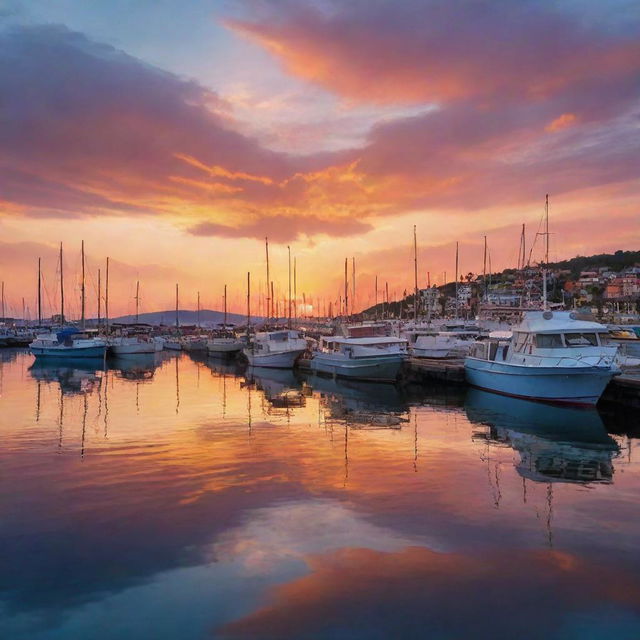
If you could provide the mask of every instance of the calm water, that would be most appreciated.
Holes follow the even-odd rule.
[[[407,397],[389,386],[295,377],[289,372],[258,372],[248,378],[213,360],[194,361],[186,355],[127,361],[106,371],[86,365],[36,365],[26,352],[0,350],[0,637],[14,639],[385,638],[514,638],[640,638],[640,462],[638,418],[538,405],[478,392],[431,390]]]

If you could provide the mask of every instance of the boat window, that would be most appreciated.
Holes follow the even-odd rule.
[[[563,346],[562,338],[561,334],[536,334],[536,347],[541,348],[562,348]]]
[[[568,346],[598,346],[597,333],[572,333],[570,334],[565,334],[565,341]]]

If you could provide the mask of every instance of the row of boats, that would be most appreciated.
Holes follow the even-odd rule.
[[[532,311],[524,314],[523,320],[509,331],[483,332],[476,326],[442,325],[435,331],[433,327],[403,326],[375,323],[342,327],[341,335],[322,336],[316,341],[295,330],[260,331],[240,336],[228,331],[214,336],[160,337],[147,334],[112,336],[99,336],[69,328],[38,336],[29,346],[35,357],[106,357],[108,352],[118,356],[155,352],[163,349],[199,352],[227,356],[242,355],[251,367],[290,369],[302,362],[305,367],[319,374],[362,380],[395,381],[407,357],[437,358],[463,357],[467,381],[473,386],[510,396],[565,403],[592,405],[596,403],[612,377],[620,373],[620,345],[624,344],[626,357],[636,353],[640,359],[640,336],[630,329],[620,328],[614,331],[600,323],[584,320],[567,311]]]

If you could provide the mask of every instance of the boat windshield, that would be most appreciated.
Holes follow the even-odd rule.
[[[579,346],[597,346],[598,344],[597,333],[568,333],[564,335],[565,339],[565,342],[568,347]]]
[[[561,334],[536,334],[536,348],[560,348],[564,347]]]

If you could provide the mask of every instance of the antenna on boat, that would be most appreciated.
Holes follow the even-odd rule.
[[[84,239],[81,242],[81,274],[82,278],[81,285],[81,330],[84,331],[85,329],[85,262],[84,243]]]
[[[109,297],[108,299],[109,289],[109,258],[107,255],[106,261],[106,265],[105,296],[105,320],[106,332],[109,333],[109,309],[108,305]]]
[[[41,259],[39,256],[38,261],[38,325],[41,326],[42,324],[42,296],[41,292],[42,288],[41,267]]]
[[[416,224],[413,228],[414,236],[414,320],[417,324],[418,314],[418,273],[417,250],[417,245]]]

